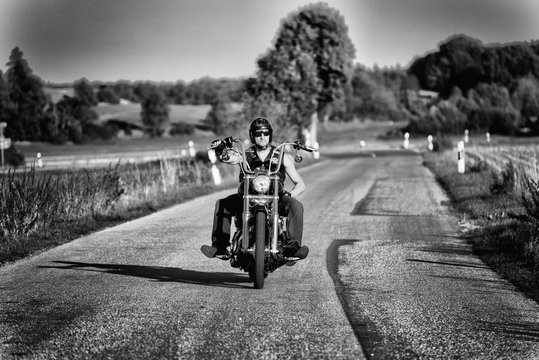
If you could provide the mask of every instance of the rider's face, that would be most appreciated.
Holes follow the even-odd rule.
[[[263,131],[256,131],[254,134],[255,141],[256,145],[260,147],[264,147],[268,145],[269,143],[269,131],[265,130],[261,130]]]

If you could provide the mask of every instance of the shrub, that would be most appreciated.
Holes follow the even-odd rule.
[[[5,150],[4,151],[4,160],[5,164],[15,167],[23,166],[25,163],[25,159],[24,154],[17,149],[13,144],[12,146]]]
[[[497,134],[514,135],[519,128],[520,116],[518,112],[514,110],[499,108],[481,108],[474,111],[467,125],[472,130],[487,130],[493,134]]]
[[[493,176],[494,181],[491,186],[491,194],[506,194],[512,192],[515,188],[517,175],[515,165],[510,160],[506,165],[502,172],[500,174],[494,173]]]
[[[453,143],[450,138],[445,136],[441,133],[438,133],[435,138],[434,136],[433,143],[433,151],[438,152],[442,152],[446,150],[454,148],[453,147]]]
[[[177,135],[190,135],[194,134],[195,126],[196,125],[183,122],[180,122],[176,123],[172,123],[171,126],[170,131],[170,135],[174,136]]]
[[[88,141],[97,139],[108,140],[116,138],[120,128],[113,124],[107,123],[101,125],[99,124],[89,123],[87,124],[83,124],[82,129],[83,129],[83,133],[82,137],[83,141]]]
[[[539,229],[539,187],[538,182],[531,178],[528,178],[527,184],[527,193],[525,192],[522,193],[522,203],[524,207],[525,211],[525,218],[535,229]]]
[[[36,228],[45,223],[52,216],[49,205],[54,199],[50,178],[43,177],[38,180],[35,176],[35,172],[33,168],[29,172],[25,170],[23,173],[18,175],[10,170],[7,175],[2,177],[0,184],[0,242],[5,241],[10,237],[22,236],[26,235]]]
[[[473,153],[469,153],[467,154],[468,162],[468,170],[471,172],[481,172],[486,171],[490,168],[486,160],[482,157],[473,154]]]

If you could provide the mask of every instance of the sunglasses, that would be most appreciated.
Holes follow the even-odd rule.
[[[269,131],[258,131],[254,132],[255,137],[265,136],[269,136]]]

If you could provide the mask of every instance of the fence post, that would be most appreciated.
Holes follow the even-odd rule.
[[[211,150],[208,150],[208,156],[212,164],[211,169],[212,174],[215,186],[216,185],[220,185],[222,181],[222,180],[219,169],[215,164],[217,159],[215,152],[213,149],[209,149]]]

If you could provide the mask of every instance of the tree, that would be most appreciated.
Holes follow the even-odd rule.
[[[393,79],[390,77],[397,76],[390,70],[380,70],[371,72],[360,65],[355,67],[351,82],[351,92],[347,97],[349,113],[354,116],[364,117],[368,117],[372,119],[396,120],[402,118],[403,114],[399,106],[398,96],[405,78],[404,73],[397,81],[397,78]]]
[[[98,118],[98,114],[92,107],[98,104],[97,98],[93,88],[87,79],[84,78],[74,83],[74,98],[71,102],[72,112],[73,117],[83,125],[87,125],[95,122]]]
[[[14,106],[14,114],[8,120],[8,126],[6,129],[6,135],[11,137],[15,140],[40,140],[40,122],[42,118],[44,110],[47,104],[47,97],[43,89],[43,85],[41,79],[34,75],[26,59],[23,58],[23,52],[17,47],[12,50],[9,61],[7,64],[8,68],[6,75],[10,89],[10,99]]]
[[[146,128],[146,131],[153,137],[163,135],[165,126],[169,121],[169,109],[166,98],[156,87],[148,90],[147,97],[142,102],[141,118],[143,124]]]
[[[535,118],[536,121],[539,116],[539,81],[531,76],[519,79],[517,87],[513,95],[513,103],[516,108],[520,111],[522,116],[526,119],[530,119]]]
[[[1,70],[0,71],[0,122],[8,122],[14,114],[15,108],[13,103],[10,98],[9,86]]]
[[[92,86],[88,80],[83,78],[74,83],[74,89],[75,97],[80,101],[82,105],[89,107],[98,105],[97,97]]]
[[[458,86],[464,94],[481,83],[493,83],[509,88],[514,88],[519,78],[530,75],[539,78],[539,54],[534,50],[539,48],[539,42],[483,45],[481,41],[465,35],[455,35],[442,42],[438,51],[415,60],[410,67],[409,72],[418,78],[422,88],[429,89],[440,92],[443,97],[448,96],[454,86]]]
[[[257,79],[248,86],[249,95],[256,97],[262,96],[282,104],[285,113],[280,121],[296,126],[299,134],[310,123],[313,141],[316,141],[316,136],[319,114],[328,119],[330,105],[344,96],[345,90],[351,76],[352,61],[355,56],[355,49],[348,35],[348,29],[341,14],[323,2],[308,5],[288,15],[282,22],[274,43],[274,47],[258,60]]]
[[[216,98],[212,104],[212,108],[208,113],[204,121],[215,134],[220,135],[224,134],[229,124],[233,122],[233,119],[231,110],[230,101],[225,94],[221,94]]]
[[[111,86],[101,85],[98,90],[96,95],[99,102],[105,102],[111,104],[119,104],[120,102],[120,97],[119,97]]]

